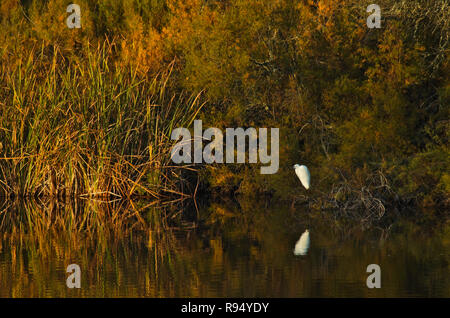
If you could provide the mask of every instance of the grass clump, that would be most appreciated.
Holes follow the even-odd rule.
[[[178,168],[171,166],[170,153],[172,142],[170,138],[172,130],[177,127],[188,127],[201,107],[199,94],[186,94],[172,89],[169,82],[174,62],[156,76],[138,75],[137,70],[114,62],[116,44],[107,40],[98,46],[86,45],[80,50],[84,60],[80,64],[74,59],[68,59],[57,46],[31,49],[13,63],[8,63],[9,47],[3,49],[0,67],[0,195],[70,197],[76,196],[121,197],[141,196],[159,199],[167,194],[173,193],[181,195]]]

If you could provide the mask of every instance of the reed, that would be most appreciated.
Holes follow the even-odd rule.
[[[170,164],[171,130],[177,127],[188,127],[202,107],[201,94],[187,95],[170,87],[170,79],[174,64],[170,63],[168,68],[154,76],[142,75],[130,66],[125,66],[114,59],[116,48],[115,42],[106,40],[97,46],[86,45],[80,49],[81,59],[69,58],[56,47],[35,47],[10,63],[8,59],[8,47],[1,52],[0,69],[0,196],[40,197],[44,196],[61,198],[74,197],[107,197],[120,198],[138,196],[156,199],[187,195],[181,191],[179,168]]]

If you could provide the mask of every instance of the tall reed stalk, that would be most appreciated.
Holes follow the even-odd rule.
[[[3,49],[0,61],[0,196],[33,196],[72,197],[76,196],[117,197],[140,196],[159,199],[165,195],[174,194],[184,196],[180,186],[177,168],[170,164],[171,130],[177,127],[188,127],[201,108],[200,94],[187,96],[177,92],[169,86],[173,63],[164,72],[152,77],[139,75],[137,71],[114,60],[115,43],[106,41],[94,49],[90,44],[82,48],[82,59],[66,58],[63,52],[54,47],[50,50],[46,47],[31,50],[13,63],[8,63],[6,56],[9,48]]]

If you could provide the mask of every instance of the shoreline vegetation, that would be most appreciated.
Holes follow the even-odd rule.
[[[84,54],[89,62],[71,63],[58,50],[50,53],[51,59],[47,60],[44,47],[39,50],[33,49],[27,58],[13,69],[7,69],[2,72],[10,93],[2,113],[3,130],[1,168],[1,188],[5,196],[32,197],[51,197],[59,199],[80,197],[111,198],[130,198],[134,196],[155,199],[170,198],[171,194],[182,197],[186,195],[179,189],[180,170],[193,169],[188,167],[176,167],[170,162],[171,130],[179,126],[189,126],[201,108],[200,94],[187,96],[184,92],[175,93],[167,86],[174,64],[169,64],[168,69],[151,78],[141,79],[131,67],[125,73],[120,66],[112,62],[114,43],[105,42],[96,48],[88,47]]]
[[[380,219],[406,208],[447,215],[450,205],[450,153],[449,149],[450,113],[449,4],[446,0],[410,1],[379,0],[383,16],[381,29],[369,29],[366,25],[368,2],[351,0],[206,1],[120,0],[77,1],[81,8],[82,29],[68,29],[65,23],[68,0],[36,1],[2,0],[0,5],[0,197],[47,198],[67,200],[79,197],[110,200],[137,198],[175,202],[202,195],[264,197],[316,209],[330,209],[367,219]],[[261,175],[259,165],[175,165],[170,161],[171,133],[177,127],[190,127],[195,119],[201,119],[206,127],[280,127],[280,169],[276,175]],[[294,163],[306,164],[312,173],[312,188],[306,192],[302,189],[292,169]]]

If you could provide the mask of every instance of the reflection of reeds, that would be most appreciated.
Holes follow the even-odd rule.
[[[4,207],[0,215],[0,279],[7,294],[14,297],[24,296],[24,289],[29,297],[63,296],[82,296],[86,293],[92,295],[92,291],[84,285],[82,290],[68,290],[65,284],[65,266],[74,263],[80,264],[83,271],[83,281],[95,285],[97,295],[116,294],[115,290],[102,291],[102,286],[116,279],[119,286],[128,275],[139,277],[136,273],[124,272],[131,269],[152,276],[151,281],[157,276],[158,264],[164,263],[163,268],[171,267],[172,255],[177,249],[177,243],[170,228],[166,223],[166,218],[171,216],[172,212],[153,203],[125,201],[118,201],[111,203],[89,200],[81,200],[65,203],[55,200],[49,200],[45,202],[28,201],[28,202],[17,201]],[[115,279],[106,279],[105,275],[116,275]],[[136,258],[142,261],[138,264],[132,263]],[[16,277],[16,279],[5,279],[8,277]],[[147,268],[139,268],[145,264]],[[3,263],[2,258],[8,260]]]
[[[199,95],[186,96],[173,93],[169,81],[173,63],[162,73],[152,78],[141,76],[134,69],[122,68],[120,64],[110,62],[115,50],[115,43],[106,42],[101,46],[94,48],[88,46],[83,49],[84,61],[79,63],[69,62],[56,47],[51,53],[36,49],[24,54],[22,59],[11,65],[2,58],[0,66],[0,195],[31,196],[72,197],[76,196],[113,198],[139,196],[151,198],[160,198],[167,194],[184,195],[180,192],[176,170],[170,163],[171,131],[177,127],[188,127],[200,109]]]
[[[52,199],[46,199],[36,200],[32,199],[27,201],[19,200],[6,200],[0,208],[0,232],[12,237],[15,233],[24,237],[29,237],[40,244],[48,244],[54,240],[75,242],[81,239],[99,243],[104,242],[108,244],[114,241],[118,241],[137,234],[142,237],[150,235],[149,242],[161,239],[161,234],[170,232],[170,229],[175,228],[170,222],[175,217],[180,214],[179,205],[163,203],[156,201],[139,201],[117,200],[108,202],[99,200],[69,200],[65,202]]]
[[[410,291],[410,281],[403,276],[405,266],[423,272],[423,264],[444,264],[448,263],[448,254],[438,254],[449,249],[448,231],[438,237],[424,235],[423,227],[407,222],[400,224],[406,231],[398,232],[398,226],[365,229],[351,218],[335,218],[335,214],[322,211],[309,214],[307,210],[290,213],[289,206],[268,206],[259,201],[226,201],[209,206],[201,204],[199,214],[199,226],[196,230],[184,229],[176,232],[169,222],[177,215],[185,216],[190,213],[177,213],[176,209],[159,207],[155,202],[131,201],[118,201],[107,203],[90,200],[69,203],[53,202],[4,202],[0,201],[0,292],[0,297],[142,297],[327,297],[402,296],[405,289]],[[369,263],[383,264],[385,273],[395,273],[389,280],[392,285],[377,292],[367,289],[365,283],[365,269]],[[292,250],[296,241],[305,228],[310,228],[312,246],[306,259],[294,257]],[[65,284],[67,266],[73,263],[79,264],[82,271],[81,290],[68,289]],[[433,277],[444,284],[448,281],[446,267],[436,266]],[[429,289],[433,296],[448,297],[447,289]],[[421,284],[429,284],[430,280],[419,277]],[[422,295],[428,290],[420,290],[417,295]],[[425,239],[426,245],[416,243]]]
[[[54,200],[50,200],[47,202],[37,202],[33,201],[21,202],[16,202],[5,210],[1,216],[1,220],[0,227],[3,233],[13,233],[18,232],[25,236],[29,235],[41,244],[45,244],[46,241],[51,242],[53,238],[61,238],[60,235],[65,235],[68,241],[76,242],[80,237],[89,238],[94,237],[101,240],[107,240],[110,238],[115,238],[119,239],[128,236],[133,229],[138,230],[144,230],[148,225],[139,214],[139,210],[126,208],[123,202],[118,202],[111,204],[105,204],[101,202],[76,200],[65,203]]]

